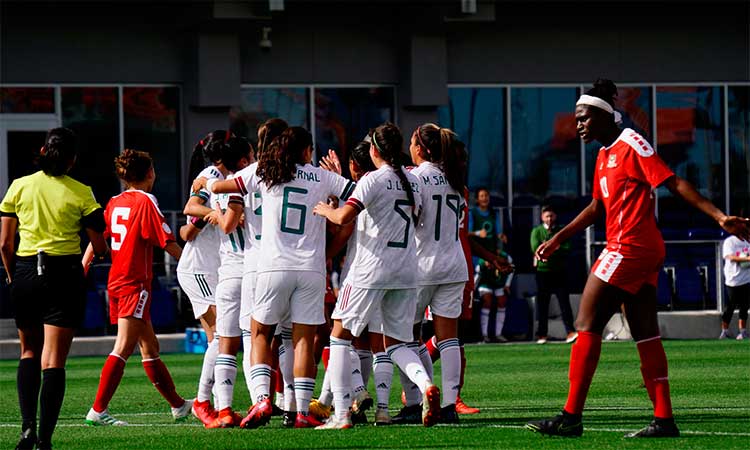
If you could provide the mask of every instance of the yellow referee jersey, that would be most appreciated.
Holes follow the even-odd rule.
[[[40,170],[34,174],[19,178],[13,181],[0,206],[0,213],[15,215],[18,219],[18,228],[20,236],[20,242],[17,252],[17,256],[31,256],[42,250],[51,255],[69,255],[81,253],[79,232],[82,228],[81,219],[101,207],[95,199],[91,188],[65,175],[57,177],[49,176]]]

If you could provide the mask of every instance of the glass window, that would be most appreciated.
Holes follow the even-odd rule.
[[[349,150],[366,136],[369,130],[387,121],[394,121],[395,115],[395,93],[393,87],[366,87],[364,88],[318,88],[314,89],[315,101],[315,135],[316,155],[319,156],[327,153],[329,149],[335,150],[343,162],[348,161]],[[348,164],[343,164],[344,173],[348,173]]]
[[[730,210],[734,214],[740,214],[740,209],[744,209],[744,217],[750,215],[750,85],[745,86],[728,86],[728,110],[730,187]]]
[[[280,88],[241,88],[240,106],[230,109],[230,128],[235,134],[246,137],[253,143],[257,142],[257,131],[260,124],[269,118],[278,117],[283,118],[290,126],[301,126],[309,129],[308,119],[309,115],[309,88],[278,87]]]
[[[450,88],[449,93],[449,105],[438,108],[439,124],[455,131],[466,145],[469,157],[468,174],[468,186],[472,192],[482,186],[490,189],[493,205],[507,206],[507,178],[505,92],[505,88]]]
[[[178,87],[124,87],[123,91],[124,147],[149,152],[153,158],[157,177],[153,193],[158,199],[162,209],[181,209],[183,204],[181,197],[181,146],[179,109],[180,101]]]
[[[27,114],[32,113],[55,114],[55,99],[54,88],[48,87],[0,87],[0,113],[16,113]]]
[[[642,87],[635,86],[631,87],[618,87],[618,96],[615,102],[615,109],[621,113],[623,122],[621,128],[631,128],[643,136],[648,142],[653,143],[652,120],[653,115],[652,96],[652,89],[649,87]],[[597,153],[601,146],[599,143],[593,142],[586,145],[585,153],[586,157],[586,163],[584,176],[585,180],[585,194],[591,195],[591,185],[593,177],[593,168]]]
[[[111,87],[62,87],[61,92],[62,125],[71,129],[76,133],[78,141],[78,157],[71,176],[92,187],[97,200],[104,206],[110,197],[120,192],[119,184],[114,174],[113,161],[119,151],[118,98],[117,88]]]
[[[512,125],[511,129],[513,189],[514,205],[520,206],[538,204],[553,197],[559,200],[575,200],[580,194],[580,142],[577,136],[574,114],[574,109],[578,91],[576,88],[511,88],[511,101]],[[573,207],[569,201],[562,201],[565,205]]]
[[[724,208],[724,125],[722,115],[722,89],[718,87],[695,87],[657,87],[657,141],[659,154],[676,174],[692,183],[699,192],[719,207]],[[658,189],[660,226],[664,229],[677,230],[681,233],[690,229],[715,227],[715,222],[697,209],[688,207],[683,200],[675,198],[665,187]]]

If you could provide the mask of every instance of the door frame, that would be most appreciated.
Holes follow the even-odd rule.
[[[60,118],[55,114],[2,114],[0,117],[0,192],[6,193],[10,183],[9,174],[8,133],[14,131],[47,131],[52,128],[60,127]]]

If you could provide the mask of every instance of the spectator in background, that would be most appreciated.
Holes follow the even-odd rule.
[[[722,329],[719,339],[725,339],[731,337],[728,330],[735,307],[739,307],[739,331],[736,340],[748,339],[748,334],[746,328],[750,303],[750,243],[735,236],[731,236],[724,241],[722,255],[725,260],[724,270],[725,282],[728,293],[728,298],[722,316]]]
[[[543,344],[547,342],[548,328],[548,315],[551,296],[554,293],[559,303],[563,321],[567,334],[566,342],[571,343],[575,341],[577,334],[574,327],[572,311],[570,304],[567,283],[567,276],[566,265],[570,248],[570,241],[564,241],[556,252],[546,261],[542,261],[534,256],[534,265],[536,269],[537,294],[536,303],[538,324],[537,329],[537,344]],[[532,229],[530,239],[532,255],[534,254],[541,244],[551,239],[563,227],[557,223],[557,215],[552,205],[546,205],[542,207],[541,217],[542,223]]]
[[[22,433],[16,449],[51,449],[51,439],[63,401],[66,383],[65,366],[75,329],[80,325],[85,313],[86,295],[84,272],[81,262],[80,232],[85,229],[95,254],[104,254],[107,249],[102,233],[105,227],[102,208],[96,201],[90,187],[67,176],[76,159],[76,135],[68,128],[56,128],[49,131],[39,155],[40,170],[34,174],[14,180],[0,204],[1,227],[0,238],[2,260],[6,270],[21,348],[17,376],[17,389],[22,422]],[[19,247],[15,248],[16,230],[20,235]],[[39,427],[37,435],[37,409],[39,405]]]
[[[491,262],[480,258],[475,258],[478,290],[482,301],[480,320],[482,336],[485,342],[505,342],[502,332],[505,318],[505,309],[513,276],[513,273],[503,273],[495,268]],[[479,187],[476,192],[476,198],[477,206],[471,209],[469,215],[469,232],[482,247],[494,255],[498,255],[506,259],[511,264],[513,259],[502,249],[508,238],[503,234],[499,212],[490,206],[490,191],[485,187]],[[495,337],[489,337],[489,324],[490,312],[494,302],[497,307],[495,319]]]

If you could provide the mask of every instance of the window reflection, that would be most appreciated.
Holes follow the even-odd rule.
[[[728,95],[729,158],[730,182],[730,210],[734,213],[738,214],[742,208],[745,216],[750,215],[750,85],[746,86],[728,86]]]
[[[507,206],[506,124],[505,111],[505,88],[450,88],[449,93],[449,104],[438,109],[440,126],[451,128],[466,145],[469,157],[468,172],[468,186],[472,192],[481,186],[490,189],[493,205]]]
[[[657,141],[659,154],[674,172],[694,185],[699,192],[721,208],[724,204],[724,173],[723,152],[724,127],[722,115],[722,89],[718,87],[679,87],[657,87]],[[687,208],[682,200],[676,198],[664,187],[658,189],[659,203],[659,219],[662,227],[684,230],[695,228],[712,228],[716,225],[709,217],[694,208]]]
[[[55,114],[55,103],[54,88],[50,87],[0,87],[0,113],[6,113],[27,114],[34,113]]]
[[[577,97],[577,88],[511,88],[512,126],[511,130],[513,171],[513,187],[514,205],[530,205],[539,204],[552,196],[562,200],[573,200],[578,197],[580,189],[580,144],[577,136],[574,115],[574,108]],[[563,201],[567,206],[570,201]]]
[[[153,193],[159,201],[162,209],[181,209],[180,189],[181,183],[180,171],[181,165],[181,156],[179,126],[179,89],[175,87],[125,87],[123,91],[124,141],[125,147],[149,152],[153,158],[158,180],[154,187]]]
[[[240,106],[230,109],[230,128],[236,135],[245,136],[254,144],[257,140],[257,131],[260,124],[269,118],[278,117],[282,118],[291,126],[300,126],[308,128],[309,107],[308,94],[309,89],[305,88],[281,87],[277,88],[241,88]]]
[[[86,184],[91,186],[98,201],[103,205],[114,195],[120,192],[119,184],[114,174],[113,160],[119,151],[118,100],[117,88],[112,87],[62,87],[61,93],[62,125],[71,129],[77,134],[78,148],[78,159],[70,175]]]

